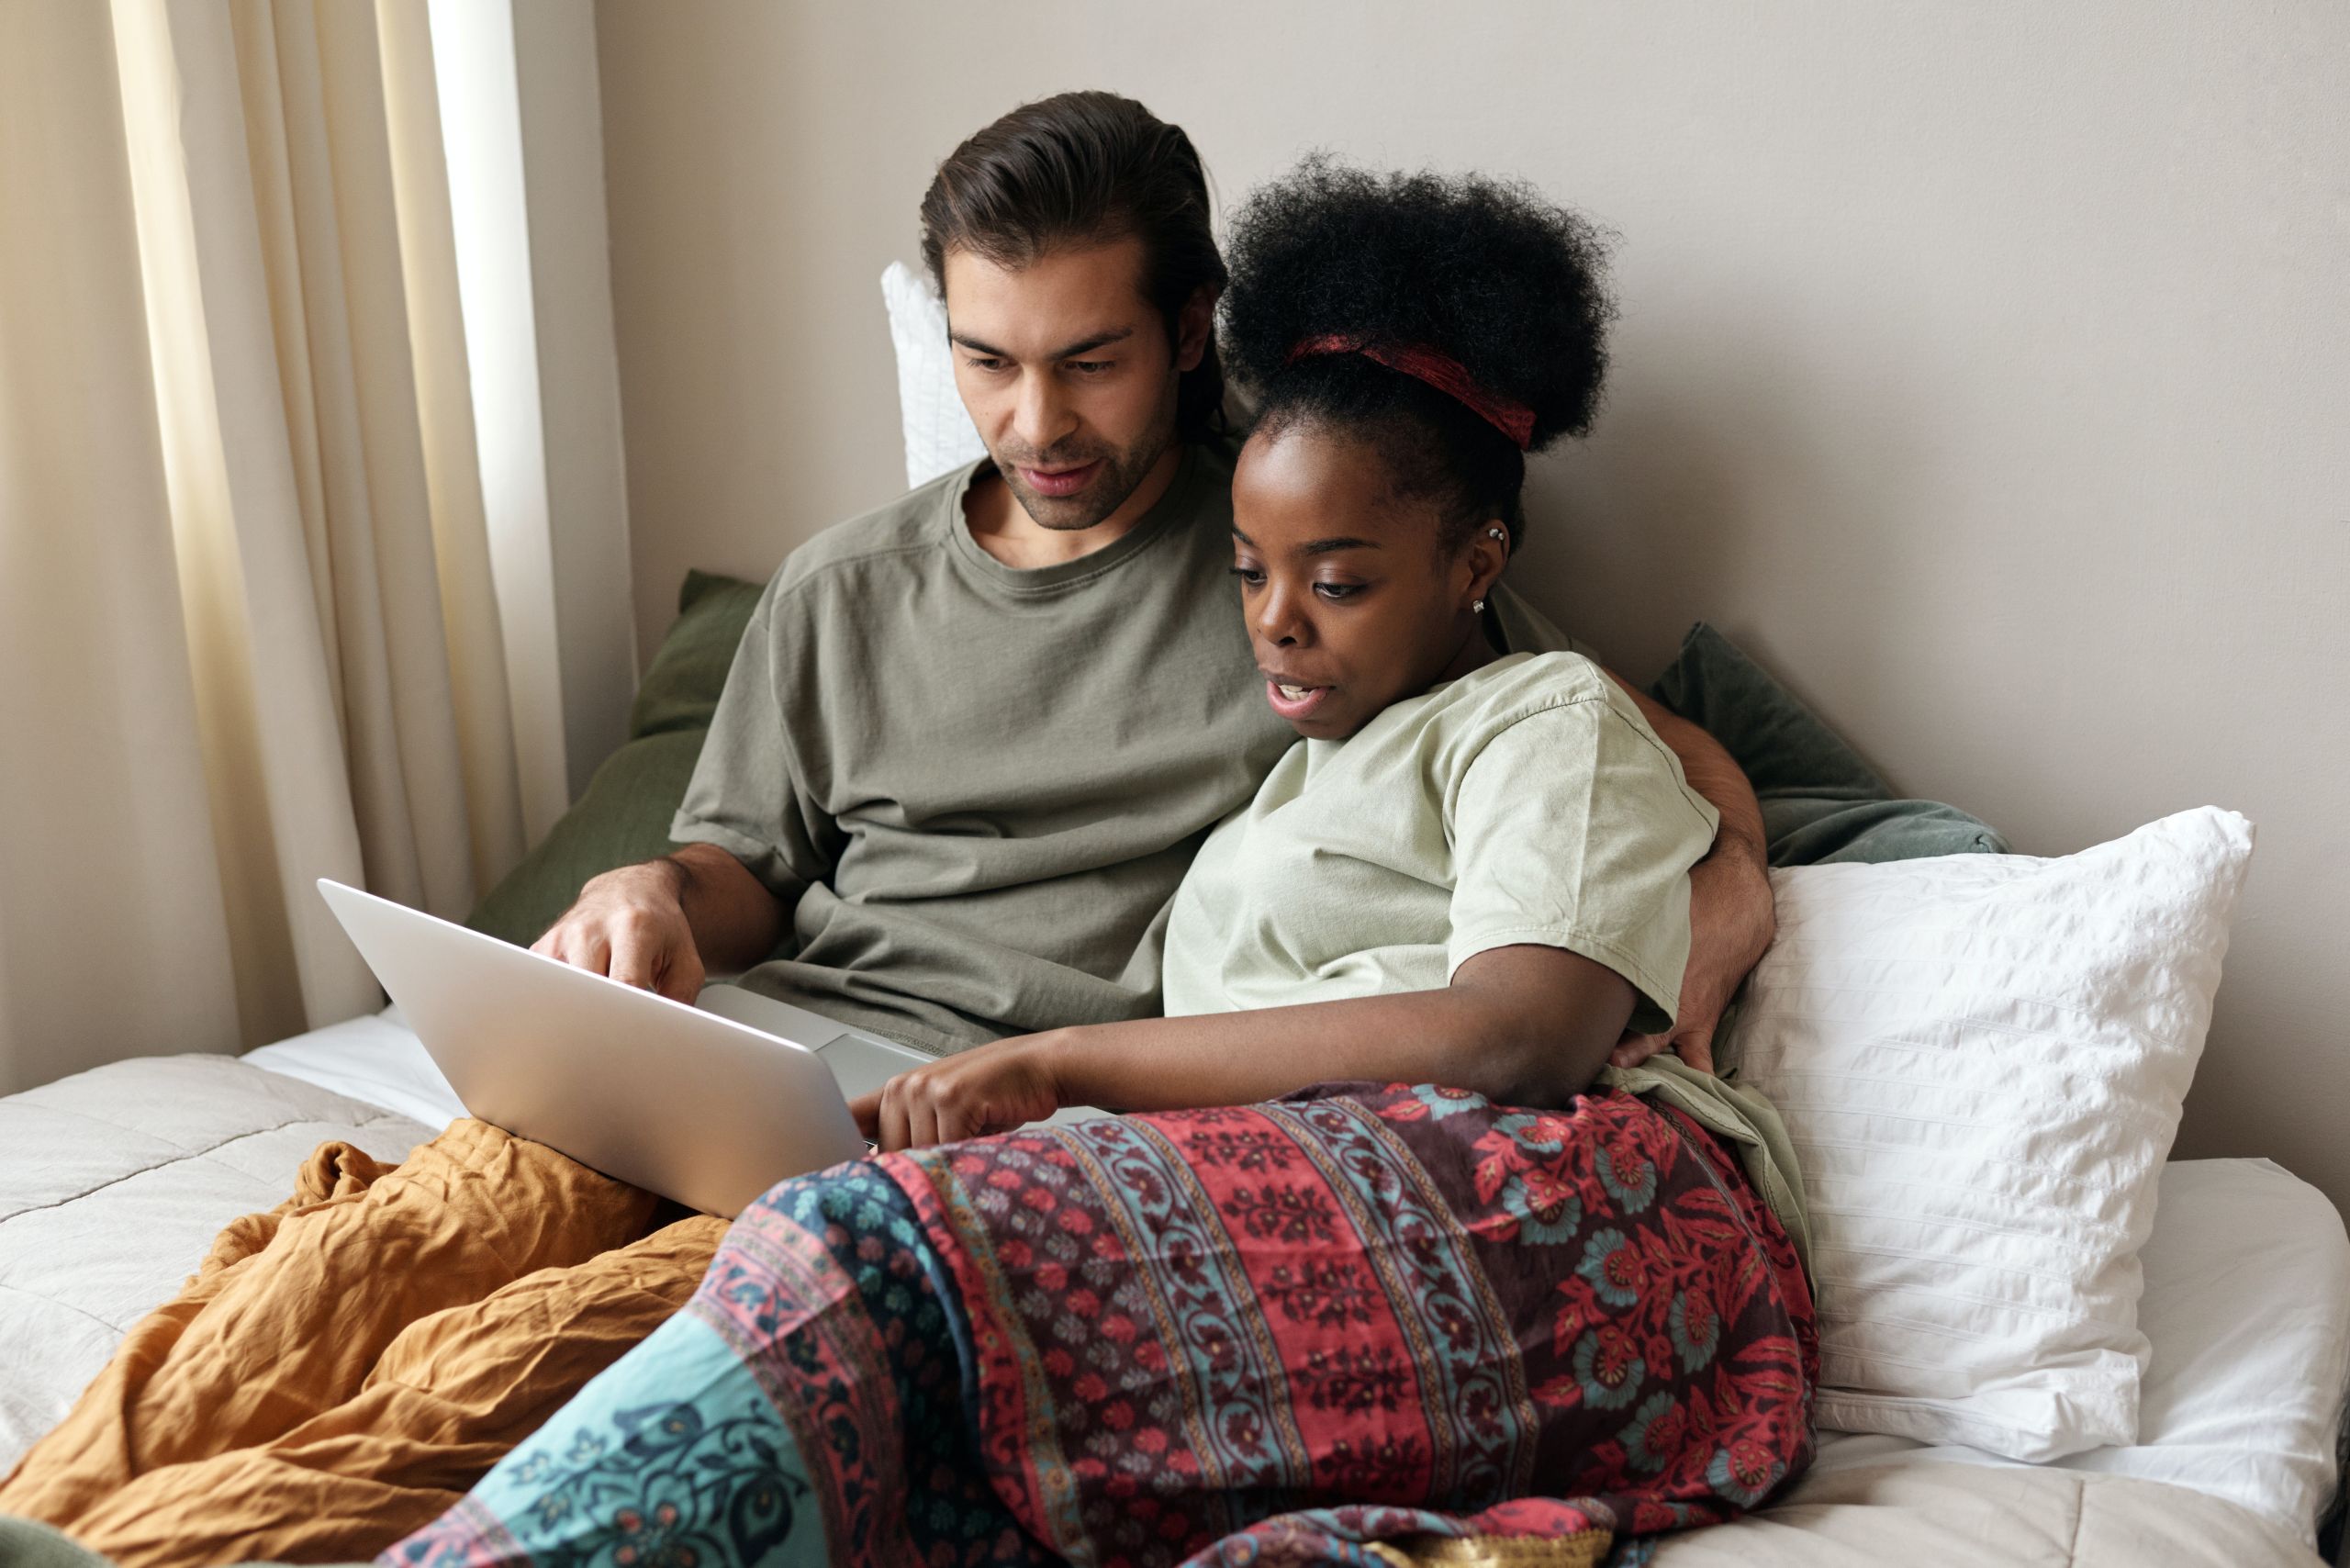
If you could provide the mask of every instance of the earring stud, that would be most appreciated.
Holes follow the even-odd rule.
[[[1472,603],[1472,612],[1482,614],[1485,608],[1485,599],[1480,599]]]
[[[1497,527],[1488,529],[1489,537],[1498,541],[1503,541],[1507,538],[1505,531]]]

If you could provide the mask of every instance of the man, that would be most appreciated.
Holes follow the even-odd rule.
[[[1225,281],[1200,162],[1187,136],[1124,97],[1079,92],[1023,106],[970,138],[943,163],[922,206],[924,258],[946,299],[959,388],[990,457],[813,539],[785,562],[763,597],[737,655],[699,767],[671,830],[677,853],[596,877],[535,950],[689,1002],[709,971],[743,969],[743,985],[941,1055],[1012,1034],[1155,1014],[1162,925],[1173,890],[1208,828],[1248,798],[1294,735],[1267,707],[1229,580],[1231,442],[1218,433],[1224,387],[1214,340],[1214,306]],[[1759,809],[1743,776],[1709,735],[1642,698],[1641,708],[1723,823],[1712,853],[1693,872],[1693,945],[1681,1021],[1673,1035],[1623,1043],[1623,1066],[1667,1045],[1701,1068],[1727,999],[1770,939],[1772,920]],[[1566,647],[1570,642],[1503,588],[1494,610],[1513,648]]]

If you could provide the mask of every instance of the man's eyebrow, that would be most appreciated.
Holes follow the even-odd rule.
[[[1045,357],[1053,361],[1073,358],[1131,337],[1136,329],[1127,326],[1099,332],[1061,348]],[[950,341],[972,353],[989,357],[1013,359],[1017,357],[1007,351],[961,332],[950,331]]]

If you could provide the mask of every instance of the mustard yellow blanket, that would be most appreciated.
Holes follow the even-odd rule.
[[[468,1119],[389,1168],[343,1142],[322,1145],[305,1164],[289,1202],[230,1225],[180,1294],[140,1322],[69,1415],[0,1484],[0,1512],[47,1522],[128,1568],[251,1561],[329,1562],[365,1559],[440,1515],[587,1382],[672,1315],[693,1294],[727,1224],[700,1215],[662,1225],[659,1201],[539,1146]]]

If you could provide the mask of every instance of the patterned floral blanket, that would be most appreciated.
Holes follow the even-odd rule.
[[[1254,1107],[1107,1119],[854,1164],[781,1184],[737,1221],[689,1306],[605,1373],[443,1518],[383,1556],[404,1568],[522,1562],[689,1568],[755,1562],[1201,1564],[1639,1562],[1656,1536],[1750,1509],[1808,1462],[1817,1350],[1808,1294],[1792,1247],[1727,1149],[1677,1114],[1619,1092],[1583,1097],[1565,1112],[1516,1110],[1438,1087],[1341,1085]]]

